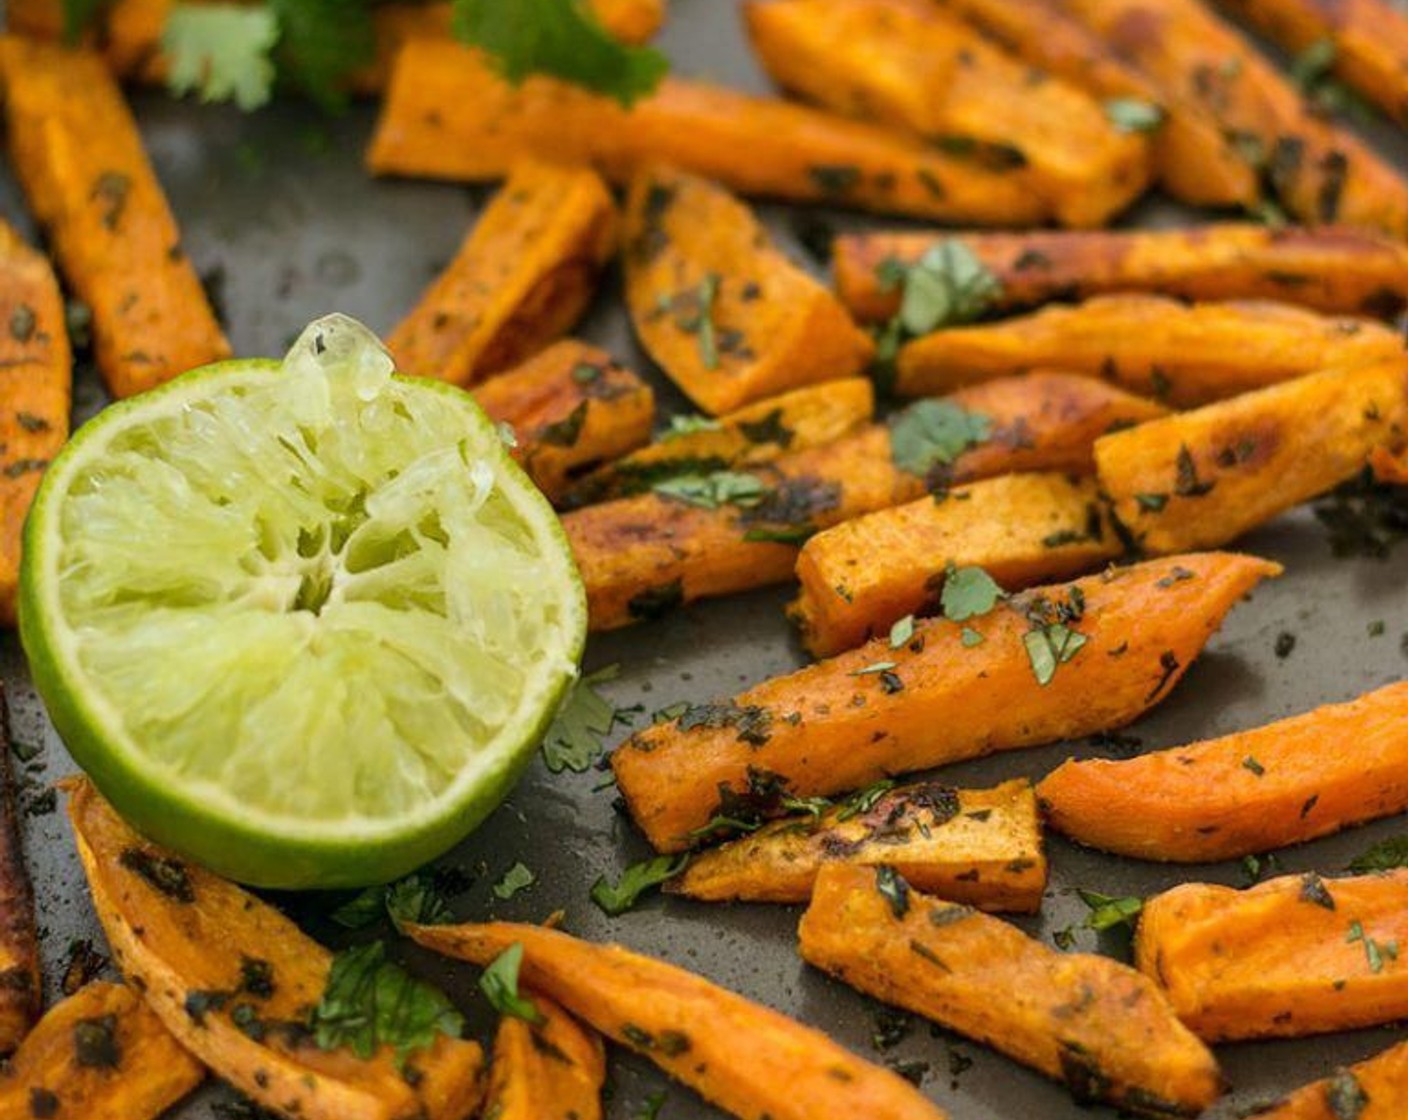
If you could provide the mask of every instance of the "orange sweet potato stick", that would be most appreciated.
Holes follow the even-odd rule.
[[[21,1044],[38,1018],[41,1009],[42,991],[35,908],[31,883],[25,862],[19,828],[7,712],[0,698],[0,1055],[9,1055]]]
[[[495,1039],[492,1065],[483,1116],[499,1120],[602,1120],[601,1095],[607,1072],[602,1038],[576,1021],[553,1001],[537,993],[527,993],[543,1021],[534,1024],[508,1015],[501,1020]]]
[[[1401,1043],[1376,1056],[1295,1091],[1282,1101],[1256,1113],[1258,1120],[1339,1120],[1346,1115],[1354,1115],[1357,1120],[1398,1120],[1408,1109],[1408,1043]]]

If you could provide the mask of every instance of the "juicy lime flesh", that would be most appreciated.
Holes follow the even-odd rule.
[[[360,325],[339,319],[302,339],[283,367],[234,364],[190,376],[95,421],[49,474],[37,511],[42,585],[24,606],[38,611],[66,691],[82,697],[80,763],[95,751],[112,756],[148,797],[155,788],[263,838],[371,845],[426,829],[456,840],[455,817],[482,817],[486,807],[465,805],[520,764],[575,668],[585,628],[580,586],[555,518],[500,445],[497,433],[464,393],[391,375],[389,360]],[[268,882],[279,873],[265,868],[241,877]],[[327,877],[341,883],[359,876],[342,867]]]

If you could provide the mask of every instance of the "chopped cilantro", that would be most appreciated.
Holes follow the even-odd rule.
[[[915,632],[915,617],[911,614],[899,620],[892,625],[889,636],[890,649],[900,649],[911,641]]]
[[[496,898],[503,900],[507,900],[527,889],[536,881],[536,876],[531,870],[521,862],[515,862],[504,874],[498,882],[493,886],[492,891]]]
[[[385,959],[384,945],[379,940],[335,955],[323,994],[309,1021],[315,1043],[323,1050],[347,1047],[360,1058],[369,1059],[381,1045],[392,1046],[402,1061],[414,1051],[430,1046],[440,1033],[456,1039],[462,1033],[463,1019],[442,993]]]
[[[961,239],[946,238],[931,246],[918,261],[904,270],[902,299],[898,317],[905,332],[911,336],[924,335],[947,325],[971,322],[986,313],[1003,294],[1002,284]]]
[[[1115,98],[1105,102],[1104,107],[1106,115],[1119,131],[1128,133],[1157,131],[1164,123],[1165,114],[1158,105],[1136,98]]]
[[[859,676],[881,674],[888,672],[896,668],[896,663],[892,661],[879,661],[871,664],[859,669],[853,671],[848,675],[855,676]]]
[[[696,414],[678,414],[670,417],[668,427],[658,436],[659,442],[668,442],[684,437],[707,432],[718,432],[723,426],[718,420]]]
[[[577,773],[585,772],[600,756],[604,747],[603,738],[611,732],[618,722],[628,722],[628,717],[597,692],[595,686],[615,679],[619,674],[619,665],[611,665],[593,674],[578,678],[569,689],[543,740],[542,749],[545,764],[550,772],[557,773],[567,770]]]
[[[1389,838],[1374,845],[1354,859],[1349,865],[1349,870],[1356,873],[1366,873],[1390,870],[1408,866],[1408,836],[1399,836]]]
[[[1364,946],[1368,967],[1372,973],[1377,974],[1383,971],[1386,961],[1397,961],[1399,954],[1398,941],[1377,942],[1366,934],[1360,921],[1355,920],[1350,923],[1350,930],[1346,940],[1350,943],[1361,942]]]
[[[745,472],[720,471],[705,475],[684,475],[656,483],[651,489],[656,493],[703,509],[716,509],[728,503],[742,507],[754,506],[766,496],[768,490],[757,476]]]
[[[1024,635],[1023,640],[1035,677],[1041,686],[1047,686],[1053,678],[1059,666],[1071,660],[1087,642],[1087,637],[1060,622],[1054,622],[1043,625],[1039,625]]]
[[[973,648],[983,643],[985,639],[982,634],[970,627],[964,626],[961,631],[960,636],[961,645],[965,648]]]
[[[614,885],[604,876],[599,877],[591,888],[590,897],[597,906],[610,916],[618,916],[633,908],[643,894],[673,877],[683,870],[689,857],[664,855],[629,866]]]
[[[263,106],[271,99],[276,70],[272,54],[281,34],[277,16],[270,6],[243,6],[230,3],[201,4],[177,3],[167,15],[162,34],[162,51],[168,63],[166,85],[175,96],[196,92],[204,102],[232,101],[246,112]]]
[[[968,411],[956,404],[943,400],[923,400],[905,409],[893,423],[891,431],[892,458],[898,468],[924,478],[936,468],[950,464],[966,451],[988,439],[992,428],[991,420],[985,415]]]
[[[501,953],[482,973],[479,982],[480,990],[500,1015],[521,1019],[532,1024],[542,1024],[546,1018],[533,1002],[519,993],[519,976],[523,955],[523,946],[519,943],[514,943]]]
[[[954,622],[961,622],[990,613],[1005,594],[998,584],[981,567],[971,566],[956,568],[950,566],[945,576],[940,599],[942,612],[947,619]]]
[[[1084,889],[1077,889],[1077,894],[1081,900],[1091,911],[1085,922],[1086,928],[1099,932],[1125,926],[1132,928],[1142,911],[1143,901],[1137,897],[1122,897],[1110,896]]]
[[[891,790],[895,788],[896,782],[892,779],[882,779],[853,794],[842,802],[836,817],[836,822],[841,823],[868,812]]]
[[[1265,773],[1265,769],[1259,761],[1254,757],[1250,755],[1243,759],[1241,764],[1243,768],[1249,771],[1257,777],[1262,777]]]

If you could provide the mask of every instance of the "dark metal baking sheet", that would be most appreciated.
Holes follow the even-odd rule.
[[[454,250],[484,195],[458,186],[369,180],[359,162],[375,114],[368,105],[332,121],[297,103],[252,116],[140,93],[134,103],[153,158],[181,222],[190,254],[218,291],[236,349],[244,355],[279,354],[306,321],[330,310],[347,311],[383,331],[391,327]],[[591,882],[644,856],[647,850],[595,773],[551,776],[538,764],[503,808],[446,860],[475,878],[456,906],[462,916],[536,920],[561,907],[572,929],[591,939],[612,939],[681,964],[828,1031],[843,1043],[878,1060],[930,1063],[923,1088],[958,1120],[1074,1120],[1092,1113],[1071,1103],[1064,1091],[988,1050],[918,1024],[895,1049],[879,1055],[871,1047],[876,1005],[804,966],[794,951],[797,907],[709,905],[657,898],[619,919],[608,919],[587,901]],[[1241,546],[1284,562],[1288,573],[1239,608],[1169,700],[1132,730],[1151,749],[1256,725],[1400,679],[1408,665],[1408,595],[1403,586],[1403,554],[1388,562],[1332,559],[1322,528],[1300,511],[1247,538]],[[618,704],[654,708],[726,694],[804,661],[780,612],[786,594],[778,590],[698,606],[657,624],[591,642],[588,668],[620,663],[621,677],[605,689]],[[53,999],[71,941],[81,937],[102,944],[62,812],[48,811],[47,784],[73,768],[33,692],[14,636],[0,640],[0,663],[19,743],[42,748],[26,771],[26,841],[39,901],[48,992]],[[1380,1029],[1304,1041],[1225,1047],[1219,1051],[1235,1091],[1209,1115],[1222,1118],[1404,1038],[1403,1030]],[[1194,876],[1237,885],[1244,880],[1239,865],[1173,870],[1096,855],[1052,839],[1053,879],[1043,915],[1023,926],[1044,938],[1085,917],[1072,887],[1143,896]],[[761,90],[765,85],[745,51],[733,4],[718,0],[675,0],[664,44],[679,70]],[[611,1120],[636,1118],[649,1094],[666,1089],[665,1120],[703,1120],[721,1115],[684,1088],[669,1086],[647,1063],[617,1051],[612,1060]],[[1099,753],[1077,742],[950,767],[944,775],[960,784],[989,784],[1018,775],[1039,777],[1069,754]],[[1278,854],[1282,869],[1335,871],[1366,846],[1405,827],[1394,819]],[[650,366],[632,341],[612,277],[583,333],[644,371]],[[471,971],[407,950],[414,968],[444,983],[484,1039],[491,1026]],[[798,219],[860,225],[862,218],[766,207],[778,236],[798,250]],[[317,934],[334,941],[326,897],[280,899]],[[537,874],[533,887],[505,903],[494,900],[490,887],[517,860]],[[216,1118],[229,1091],[212,1086],[175,1112],[181,1120]],[[78,419],[92,414],[104,400],[97,378],[84,370],[76,385]],[[0,177],[0,212],[29,229],[9,172]],[[1179,211],[1153,202],[1130,220],[1161,223],[1180,220]],[[1292,655],[1278,659],[1273,648],[1282,631],[1298,636]],[[1374,137],[1402,158],[1408,147],[1386,128]],[[666,408],[681,403],[657,377]],[[1096,949],[1095,935],[1081,933],[1079,948]],[[1325,743],[1325,751],[1353,749],[1353,744]]]

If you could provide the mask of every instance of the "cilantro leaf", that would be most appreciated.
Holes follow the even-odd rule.
[[[990,435],[992,424],[990,418],[982,414],[967,411],[960,406],[946,400],[923,400],[904,410],[894,422],[891,431],[892,457],[896,467],[924,478],[935,468],[952,463],[959,455],[986,440]]]
[[[521,862],[515,862],[492,888],[492,892],[497,899],[507,900],[527,889],[537,880],[533,871]]]
[[[670,417],[668,428],[658,436],[659,442],[667,442],[684,437],[707,432],[716,432],[722,429],[721,421],[697,414],[677,414]]]
[[[62,0],[63,16],[63,39],[69,45],[75,45],[79,40],[83,32],[93,24],[100,13],[110,5],[113,0]]]
[[[1044,687],[1050,683],[1060,665],[1070,661],[1087,642],[1088,637],[1058,621],[1042,626],[1038,626],[1025,634],[1023,640],[1035,676],[1039,685]]]
[[[507,80],[517,85],[532,73],[546,74],[612,97],[628,106],[654,90],[669,68],[663,54],[651,48],[626,46],[612,37],[584,4],[569,0],[455,0],[453,28],[458,39],[484,50]]]
[[[1143,900],[1137,897],[1122,897],[1110,896],[1084,889],[1077,889],[1077,894],[1091,912],[1085,923],[1086,928],[1099,932],[1125,926],[1132,928],[1142,910]]]
[[[892,625],[889,636],[890,649],[899,649],[911,641],[915,632],[915,618],[913,614],[909,614],[899,620]]]
[[[346,80],[352,72],[371,63],[376,55],[375,29],[372,20],[372,4],[365,0],[266,0],[277,19],[280,35],[278,54],[283,73],[312,99],[326,109],[341,109],[347,102]]]
[[[950,566],[943,583],[940,601],[944,616],[951,621],[960,622],[989,613],[1005,595],[1002,589],[981,567],[971,566],[956,568]]]
[[[546,767],[553,773],[569,770],[575,773],[585,772],[602,755],[603,737],[611,732],[617,722],[625,719],[610,702],[596,691],[595,685],[613,680],[619,675],[619,665],[612,665],[590,675],[579,678],[573,683],[549,728],[541,747]]]
[[[1114,124],[1117,130],[1128,133],[1157,131],[1164,122],[1165,116],[1163,111],[1158,105],[1136,98],[1115,98],[1105,102],[1104,107],[1107,118]]]
[[[744,472],[720,471],[705,475],[696,474],[679,476],[655,484],[652,488],[655,493],[704,509],[716,509],[726,504],[745,506],[755,505],[767,495],[767,489],[757,476]]]
[[[169,12],[162,34],[162,50],[168,61],[167,86],[177,97],[196,91],[203,102],[232,101],[246,111],[264,106],[270,99],[276,72],[272,54],[280,36],[278,19],[270,7],[229,4],[196,4],[180,3]]]
[[[386,887],[379,885],[364,889],[352,898],[335,909],[330,915],[331,920],[342,927],[355,930],[366,928],[381,920],[385,912]]]
[[[482,973],[479,982],[480,989],[494,1008],[502,1015],[521,1019],[533,1024],[542,1024],[546,1018],[531,1000],[519,994],[519,975],[523,954],[522,944],[514,943],[494,960]]]
[[[591,889],[590,896],[593,902],[609,916],[619,916],[634,907],[642,894],[668,880],[683,870],[688,860],[688,855],[676,857],[665,854],[630,866],[622,874],[617,883],[613,884],[604,876],[599,877]]]
[[[947,238],[930,247],[919,260],[906,270],[899,319],[905,331],[912,336],[924,335],[945,326],[970,322],[984,314],[1002,294],[1002,284],[964,242],[955,238]]]
[[[1360,874],[1394,869],[1408,866],[1408,836],[1395,836],[1380,842],[1369,848],[1350,863],[1348,869],[1353,872]]]
[[[365,1060],[383,1045],[394,1047],[401,1061],[413,1051],[430,1046],[439,1034],[460,1038],[464,1020],[444,995],[435,988],[416,979],[385,958],[385,947],[379,941],[339,953],[334,959],[321,1000],[313,1012],[310,1023],[316,1044],[324,1051],[346,1047]]]
[[[444,924],[450,921],[451,915],[446,899],[437,886],[433,874],[421,870],[395,882],[385,889],[384,904],[386,910],[398,928],[407,925],[431,925]]]

